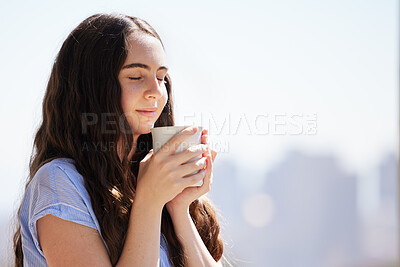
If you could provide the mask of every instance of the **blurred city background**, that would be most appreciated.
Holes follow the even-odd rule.
[[[41,103],[53,61],[62,43],[72,29],[88,16],[100,12],[120,12],[145,19],[158,31],[164,43],[172,79],[176,125],[201,125],[209,129],[211,142],[218,154],[214,167],[214,181],[212,189],[208,194],[218,209],[225,243],[225,254],[234,266],[314,267],[359,266],[395,266],[399,264],[397,181],[398,164],[399,12],[398,1],[359,0],[295,1],[123,1],[0,1],[1,10],[0,23],[0,91],[1,146],[0,163],[0,266],[6,266],[11,258],[11,237],[14,230],[12,225],[23,193],[34,134],[41,119]]]

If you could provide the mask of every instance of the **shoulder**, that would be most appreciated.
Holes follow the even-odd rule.
[[[29,216],[31,220],[36,220],[40,217],[46,214],[52,214],[64,219],[71,219],[82,222],[86,225],[96,228],[96,220],[93,221],[94,213],[91,204],[90,197],[86,189],[83,177],[76,169],[74,164],[74,160],[65,158],[58,158],[46,163],[39,168],[29,184],[25,194],[24,200]]]
[[[100,227],[93,209],[88,192],[86,190],[83,176],[77,171],[74,160],[66,158],[57,158],[42,165],[37,171],[26,189],[19,216],[21,225],[23,240],[29,248],[37,247],[35,251],[44,257],[42,249],[39,241],[37,229],[37,222],[46,216],[43,221],[51,224],[43,224],[47,227],[53,226],[58,231],[64,226],[68,226],[72,225],[72,229],[85,229],[75,225],[78,224],[92,228],[85,231],[88,233],[95,233],[92,229],[97,230],[108,251],[108,248],[103,239],[101,234]]]
[[[76,186],[84,184],[83,176],[76,170],[75,166],[75,162],[73,159],[65,158],[58,158],[44,164],[38,169],[31,182],[32,186],[40,184],[47,184],[50,186],[59,185],[62,183],[71,183]]]
[[[92,207],[89,195],[84,185],[84,179],[80,173],[75,168],[74,160],[65,158],[58,158],[44,164],[40,167],[32,179],[27,188],[24,196],[19,216],[21,224],[22,232],[25,238],[25,242],[31,242],[29,246],[36,246],[37,251],[43,256],[43,254],[38,239],[36,224],[39,219],[47,215],[52,215],[61,219],[72,222],[95,229],[100,233],[100,228]]]
[[[32,194],[38,194],[38,197],[43,198],[52,196],[55,201],[68,199],[70,197],[74,197],[75,199],[79,196],[86,201],[89,200],[89,196],[85,187],[85,182],[83,177],[77,170],[75,166],[75,162],[73,159],[65,158],[58,158],[46,163],[40,167],[32,179],[27,189]]]

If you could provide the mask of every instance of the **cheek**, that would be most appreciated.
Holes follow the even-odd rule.
[[[124,89],[122,87],[121,98],[121,105],[124,112],[124,113],[128,113],[132,111],[132,110],[135,106],[137,97],[134,92],[134,90],[130,90]]]

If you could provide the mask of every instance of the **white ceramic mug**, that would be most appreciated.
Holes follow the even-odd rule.
[[[170,139],[177,133],[190,126],[166,126],[162,127],[156,127],[151,129],[154,154]],[[180,144],[175,153],[181,152],[185,150],[189,147],[194,145],[201,144],[201,134],[204,127],[197,126],[198,129],[196,133],[192,135]],[[202,158],[202,154],[188,161],[191,162],[196,161]],[[197,183],[191,186],[201,186],[203,183],[203,179]],[[197,173],[200,171],[197,171],[187,176],[192,175]]]

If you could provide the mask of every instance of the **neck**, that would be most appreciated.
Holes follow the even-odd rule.
[[[134,154],[136,149],[137,139],[138,139],[138,135],[133,135],[133,145],[131,150],[128,155],[128,160],[132,160],[130,159],[132,158]]]
[[[135,152],[136,148],[137,141],[138,137],[138,135],[133,135],[133,143],[132,148],[128,155],[128,160],[131,160]],[[122,142],[121,139],[118,143],[117,148],[119,157],[122,162],[122,160],[123,150],[121,142]]]

